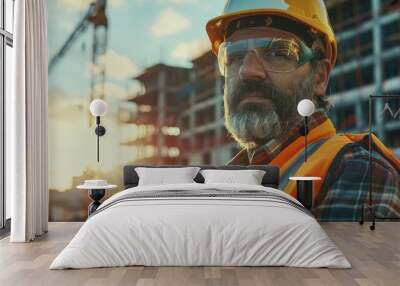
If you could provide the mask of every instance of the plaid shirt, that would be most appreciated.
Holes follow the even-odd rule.
[[[369,153],[364,144],[352,144],[347,150],[339,155],[341,157],[335,159],[329,169],[317,197],[315,198],[313,212],[316,218],[323,221],[353,221],[359,219],[360,209],[363,203],[368,202],[369,178]],[[372,174],[372,189],[373,199],[377,216],[386,217],[400,217],[400,180],[399,171],[394,168],[389,161],[382,156],[376,149],[372,154],[373,169]],[[277,140],[271,141],[262,146],[252,150],[243,149],[227,164],[240,165],[247,165],[268,164],[275,156],[292,142],[300,136],[297,128],[293,128],[293,132],[285,133],[285,138],[281,138]],[[328,118],[322,113],[316,113],[310,120],[310,130]]]
[[[291,128],[288,132],[284,132],[279,138],[273,139],[268,142],[260,147],[253,149],[247,150],[248,160],[248,164],[255,164],[256,161],[263,164],[267,164],[273,160],[282,150],[288,146],[300,136],[301,136],[299,130],[304,126],[303,122],[299,122],[298,124]],[[308,129],[310,130],[327,120],[326,114],[323,112],[315,112],[309,119],[308,125]]]

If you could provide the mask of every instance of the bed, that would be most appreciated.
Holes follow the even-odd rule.
[[[350,268],[350,264],[343,254],[330,239],[309,211],[302,206],[297,200],[277,189],[279,182],[279,169],[272,166],[197,166],[203,170],[207,169],[242,170],[251,169],[265,171],[260,185],[229,183],[204,183],[204,179],[200,172],[195,176],[193,183],[146,185],[138,185],[139,179],[136,171],[138,166],[125,166],[123,172],[124,190],[107,199],[83,225],[71,241],[52,262],[49,269],[112,267],[136,265],[153,266],[276,266],[309,267]]]

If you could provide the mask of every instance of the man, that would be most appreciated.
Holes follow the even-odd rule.
[[[326,112],[329,108],[326,92],[330,73],[335,63],[337,54],[336,40],[328,18],[326,8],[322,0],[299,1],[295,0],[229,0],[226,4],[222,15],[209,21],[206,28],[214,51],[217,55],[221,72],[225,79],[225,89],[224,100],[226,128],[243,148],[228,164],[268,164],[280,166],[280,186],[285,192],[295,195],[296,184],[289,180],[289,176],[320,176],[323,180],[315,185],[314,215],[321,220],[355,220],[359,217],[361,205],[366,201],[369,185],[369,165],[368,138],[367,134],[337,134],[332,122],[328,119]],[[373,135],[373,172],[374,176],[372,189],[378,215],[395,217],[400,215],[400,161]],[[308,138],[309,142],[309,160],[304,164],[304,138],[299,131],[302,127],[303,120],[297,113],[297,103],[303,99],[309,99],[316,105],[316,112],[310,117]]]

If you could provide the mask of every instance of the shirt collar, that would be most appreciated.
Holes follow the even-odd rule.
[[[267,164],[277,156],[280,152],[294,141],[301,136],[299,129],[304,126],[303,122],[301,121],[297,124],[287,132],[286,132],[279,137],[275,138],[260,146],[250,149],[243,149],[247,150],[248,164],[256,164],[262,162],[263,164]],[[310,130],[316,127],[321,124],[328,119],[326,112],[320,111],[315,113],[309,117],[308,128]]]

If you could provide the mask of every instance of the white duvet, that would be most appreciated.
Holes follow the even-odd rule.
[[[134,265],[157,266],[280,266],[350,268],[350,264],[344,256],[313,217],[291,205],[272,200],[265,200],[257,198],[238,198],[232,197],[220,198],[206,197],[157,198],[123,201],[113,204],[118,199],[133,192],[177,190],[200,190],[214,188],[220,191],[229,190],[261,190],[298,203],[295,199],[278,190],[261,186],[230,184],[193,184],[146,186],[131,188],[112,196],[99,207],[104,209],[88,219],[71,241],[50,265],[50,269],[108,267]]]

